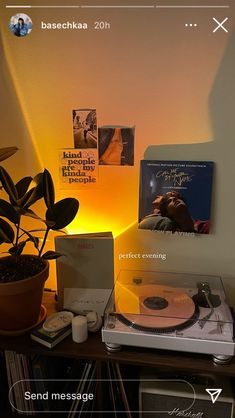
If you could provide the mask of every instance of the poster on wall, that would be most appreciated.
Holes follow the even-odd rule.
[[[168,161],[142,160],[140,167],[139,209],[139,228],[160,231],[169,231],[172,233],[189,233],[208,234],[210,230],[211,202],[212,187],[213,169],[214,163],[202,161]]]
[[[72,111],[73,117],[73,128],[74,144],[74,148],[82,149],[97,148],[97,118],[96,109],[77,109]]]
[[[99,159],[99,165],[123,165],[134,166],[134,139],[135,127],[121,126],[113,125],[108,126],[102,126],[98,128],[98,137]]]
[[[82,150],[74,149],[66,149],[68,148],[59,150],[59,160],[60,182],[60,187],[63,189],[71,189],[86,188],[89,186],[96,185],[98,180],[98,154],[97,149],[80,149]]]

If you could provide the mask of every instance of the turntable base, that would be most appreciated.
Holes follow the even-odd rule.
[[[123,271],[115,283],[114,289],[105,311],[105,320],[102,332],[102,340],[106,345],[108,351],[118,351],[124,346],[151,348],[155,349],[207,354],[212,355],[215,364],[227,364],[235,354],[234,331],[234,323],[230,308],[227,304],[223,286],[220,278],[209,276],[167,273],[157,272]]]
[[[233,357],[232,355],[212,355],[212,357],[214,364],[220,365],[224,365],[228,364],[232,361]],[[122,345],[113,343],[108,343],[106,342],[105,344],[106,348],[109,353],[113,353],[118,352],[122,350]]]

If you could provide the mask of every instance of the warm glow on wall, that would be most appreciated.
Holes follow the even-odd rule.
[[[80,222],[78,220],[77,224],[73,222],[73,226],[71,228],[70,226],[66,228],[67,233],[70,234],[79,234],[95,232],[106,232],[107,228],[105,223],[93,223],[92,226],[89,222],[85,223],[81,226]],[[121,230],[119,229],[119,225],[114,223],[115,224],[110,224],[110,226],[109,230],[112,231],[114,238],[123,234],[134,225],[136,224],[136,220],[131,224],[127,225],[127,227]]]
[[[1,146],[17,145],[21,150],[6,163],[16,180],[23,176],[34,175],[45,166],[52,174],[56,188],[56,201],[70,196],[79,199],[80,205],[77,217],[67,229],[68,234],[111,231],[117,242],[115,257],[117,262],[117,251],[161,251],[168,252],[166,264],[156,264],[157,268],[196,270],[200,268],[209,270],[214,263],[215,255],[222,255],[218,260],[218,271],[232,271],[233,260],[234,234],[229,223],[233,218],[233,204],[224,212],[224,203],[231,194],[230,187],[234,166],[232,147],[234,143],[234,95],[233,90],[234,58],[234,36],[231,22],[228,33],[220,31],[213,33],[211,9],[195,10],[195,16],[200,23],[195,30],[188,28],[186,33],[185,22],[191,22],[191,8],[180,10],[124,10],[81,8],[77,11],[69,9],[55,9],[30,8],[29,13],[33,22],[32,32],[24,39],[18,39],[10,32],[7,23],[14,12],[3,7],[1,18],[1,34],[4,56],[2,61],[4,78],[4,119],[1,125]],[[216,166],[216,194],[213,204],[215,229],[209,237],[189,241],[185,238],[180,239],[138,230],[139,165],[142,158],[173,160],[203,160],[214,161]],[[59,154],[61,149],[73,147],[72,109],[96,108],[98,126],[107,125],[135,126],[135,166],[98,166],[98,181],[94,187],[65,187],[60,183],[59,166]],[[74,13],[79,20],[93,22],[100,18],[111,23],[111,29],[107,31],[81,30],[41,30],[41,22],[74,21]],[[135,268],[133,260],[129,263],[119,262],[120,268]],[[47,4],[47,0],[34,0],[34,4],[40,5]],[[148,268],[151,263],[146,261],[141,268]],[[194,4],[193,0],[187,0],[187,4]]]

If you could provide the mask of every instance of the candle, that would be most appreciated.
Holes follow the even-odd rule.
[[[74,342],[79,343],[85,342],[88,336],[87,319],[87,318],[83,316],[75,316],[72,320],[72,338]]]

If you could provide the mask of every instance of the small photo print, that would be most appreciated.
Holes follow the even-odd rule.
[[[135,127],[119,126],[103,126],[98,128],[98,137],[99,159],[99,165],[122,165],[134,166],[134,139]]]
[[[97,120],[96,109],[77,109],[73,111],[73,127],[74,143],[74,147],[80,149],[97,148]]]
[[[24,37],[28,35],[31,32],[32,28],[32,22],[31,18],[27,15],[23,13],[19,13],[11,17],[9,26],[10,30],[13,34],[14,35],[18,37]]]

